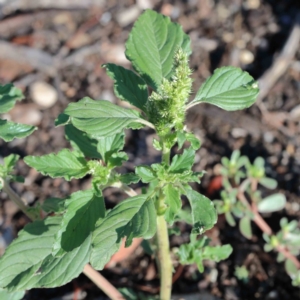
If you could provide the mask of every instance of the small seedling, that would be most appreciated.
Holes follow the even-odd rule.
[[[86,97],[75,103],[69,104],[55,122],[56,126],[65,126],[65,133],[73,149],[62,149],[58,152],[40,156],[28,156],[24,158],[25,163],[45,175],[53,178],[62,177],[67,181],[92,176],[92,183],[89,189],[75,192],[64,199],[49,199],[39,207],[32,208],[20,207],[34,221],[26,226],[8,248],[0,261],[0,287],[10,291],[61,286],[79,275],[89,262],[95,270],[102,270],[113,254],[119,249],[122,239],[126,239],[126,246],[130,246],[134,238],[150,239],[156,234],[158,260],[161,280],[160,300],[169,300],[171,296],[172,280],[172,263],[170,255],[168,229],[182,212],[181,195],[187,196],[190,204],[190,217],[193,228],[190,243],[181,246],[177,254],[183,264],[196,263],[203,272],[203,260],[210,259],[217,261],[227,258],[232,250],[230,245],[212,247],[205,236],[197,238],[217,222],[217,213],[212,201],[192,188],[189,183],[200,183],[203,172],[193,172],[195,153],[200,147],[200,141],[185,126],[186,111],[195,105],[209,103],[229,111],[247,108],[254,103],[258,92],[257,84],[249,74],[238,68],[230,67],[219,68],[206,80],[189,103],[192,87],[191,70],[188,63],[191,53],[190,38],[183,31],[180,25],[171,22],[169,18],[147,9],[136,22],[126,43],[126,57],[132,64],[134,71],[109,63],[103,66],[114,81],[114,91],[118,98],[131,104],[132,108],[127,109],[105,100],[96,100]],[[124,129],[138,130],[146,126],[151,128],[158,134],[152,145],[163,154],[161,163],[136,166],[134,173],[120,174],[118,168],[129,158],[123,150],[125,139]],[[17,197],[8,185],[13,179],[12,170],[16,157],[6,159],[1,170],[2,189],[18,204]],[[103,190],[115,186],[130,196],[110,210],[106,210]],[[147,191],[139,195],[129,186],[140,181],[148,187]],[[50,214],[44,219],[38,219],[40,208]],[[171,157],[171,150],[175,146],[182,152]]]
[[[241,156],[239,151],[237,150],[232,153],[231,158],[222,157],[222,165],[221,172],[223,179],[223,189],[221,193],[221,200],[214,200],[219,215],[224,213],[229,225],[235,226],[238,219],[240,232],[248,239],[252,239],[252,229],[251,222],[253,222],[263,231],[263,238],[265,242],[264,249],[267,252],[274,250],[278,252],[277,259],[278,262],[285,262],[285,268],[292,280],[292,284],[300,286],[299,278],[300,274],[300,263],[296,256],[300,254],[300,231],[298,227],[298,222],[295,220],[289,222],[285,217],[280,220],[281,230],[275,235],[270,227],[262,217],[261,214],[267,214],[285,209],[286,199],[284,195],[280,193],[274,193],[266,197],[262,197],[262,194],[258,187],[261,186],[267,189],[274,189],[278,186],[276,180],[265,176],[265,162],[263,158],[259,157],[254,160],[252,165],[246,156]]]

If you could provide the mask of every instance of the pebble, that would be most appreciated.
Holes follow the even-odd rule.
[[[49,84],[45,82],[41,81],[40,81],[33,83],[30,87],[30,94],[34,102],[44,108],[49,108],[53,106],[56,102],[58,98],[57,92],[55,88]]]
[[[151,9],[153,8],[153,4],[152,2],[154,1],[146,0],[137,0],[137,5],[138,5],[140,9],[144,10],[145,9]]]
[[[242,49],[244,50],[241,50],[240,55],[240,62],[245,65],[251,64],[254,60],[254,56],[253,53],[246,49]]]
[[[140,13],[140,8],[136,5],[126,9],[117,14],[117,20],[120,25],[120,26],[124,27],[130,24],[136,20]]]
[[[37,108],[36,104],[17,104],[9,113],[12,120],[18,123],[21,123],[36,126],[40,124],[42,119],[42,114]]]
[[[260,4],[260,0],[247,0],[245,4],[244,5],[246,9],[251,10],[257,9],[259,8],[261,3]]]
[[[231,132],[232,136],[235,138],[239,138],[246,137],[248,133],[247,132],[245,129],[241,128],[233,128]]]

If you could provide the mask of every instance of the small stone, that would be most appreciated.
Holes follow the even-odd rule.
[[[39,81],[41,82],[36,82],[31,85],[30,90],[30,94],[32,98],[33,101],[37,104],[45,108],[49,108],[55,104],[58,98],[57,92],[54,87],[49,84],[45,82]]]
[[[153,8],[153,4],[152,2],[154,1],[148,0],[137,0],[137,5],[138,5],[140,9],[144,10],[145,9],[151,9]]]
[[[241,49],[240,56],[240,62],[245,65],[251,64],[254,60],[254,56],[253,53],[248,50],[244,49],[242,51]]]
[[[119,13],[118,12],[117,19],[118,23],[123,27],[124,27],[130,24],[136,20],[140,13],[140,8],[136,5],[134,5],[127,9],[123,10]]]
[[[231,132],[232,136],[235,138],[239,138],[246,137],[247,135],[247,131],[245,129],[241,128],[233,128]]]
[[[247,0],[245,4],[244,5],[246,9],[251,10],[258,9],[260,6],[260,0]]]
[[[10,117],[9,119],[14,121],[18,123],[26,124],[35,126],[39,125],[42,119],[42,113],[37,109],[37,105],[32,103],[30,104],[17,104],[9,113]]]

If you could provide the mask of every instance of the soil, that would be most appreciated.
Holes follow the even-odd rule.
[[[13,82],[24,91],[26,98],[9,113],[14,121],[37,125],[38,129],[28,138],[5,143],[0,140],[0,158],[14,152],[23,157],[27,155],[43,155],[70,146],[64,137],[63,127],[54,128],[54,120],[67,104],[88,96],[94,99],[104,99],[123,105],[113,94],[113,83],[100,66],[109,61],[130,68],[124,56],[124,45],[134,21],[146,6],[170,16],[173,21],[180,23],[191,38],[193,52],[190,62],[193,72],[195,92],[216,67],[231,65],[241,67],[258,80],[273,65],[286,42],[300,12],[300,0],[220,0],[158,1],[154,0],[124,1],[94,1],[94,7],[83,3],[77,6],[70,0],[51,5],[49,1],[15,1],[16,5],[9,1],[3,0],[0,5],[0,83]],[[285,209],[277,213],[264,216],[274,231],[278,230],[280,217],[300,220],[300,48],[298,44],[295,54],[283,75],[270,87],[267,96],[260,102],[269,114],[263,114],[260,105],[254,105],[245,111],[229,112],[207,105],[198,106],[187,114],[187,125],[202,140],[202,146],[197,155],[195,170],[207,170],[202,183],[194,187],[206,195],[215,177],[222,157],[231,155],[233,149],[238,149],[252,161],[258,156],[265,158],[267,175],[278,181],[278,191],[285,194],[288,202]],[[200,274],[195,266],[176,267],[177,280],[173,290],[175,294],[208,293],[217,299],[231,300],[270,299],[300,299],[300,289],[292,286],[282,264],[276,263],[276,252],[263,252],[263,241],[260,230],[253,225],[254,237],[250,241],[242,236],[237,228],[230,227],[220,215],[217,226],[208,233],[214,243],[231,244],[234,249],[233,254],[226,260],[218,264],[207,262],[204,274]],[[131,288],[152,295],[157,293],[159,282],[154,258],[139,247],[133,256],[102,272],[115,286]],[[12,187],[31,204],[42,202],[49,197],[65,197],[71,193],[89,186],[90,178],[69,181],[45,177],[28,168],[21,160],[17,167],[17,174],[26,177],[25,185],[16,184]],[[85,276],[81,276],[65,286],[53,289],[37,289],[27,292],[24,299],[107,299]],[[127,131],[125,151],[129,154],[129,161],[124,164],[123,171],[132,171],[135,164],[149,164],[159,161],[159,153],[152,148],[153,130],[143,129],[139,131]],[[1,252],[16,234],[28,221],[2,193],[0,199]],[[33,99],[32,85],[37,81],[46,82],[56,90],[58,97],[56,103],[47,109]],[[181,236],[171,236],[171,247],[177,247],[188,240],[190,227],[180,223]],[[112,207],[126,197],[115,190],[108,190],[105,195],[108,207]],[[246,266],[249,271],[249,279],[245,283],[234,276],[235,266]],[[219,196],[218,187],[210,196],[214,200]],[[17,49],[25,55],[15,55]],[[268,191],[262,190],[263,195],[267,195]]]

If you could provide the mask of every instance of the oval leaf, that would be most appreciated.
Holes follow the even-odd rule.
[[[141,78],[132,71],[116,65],[114,64],[106,64],[102,66],[105,67],[107,71],[108,76],[114,80],[114,91],[116,96],[122,100],[129,102],[132,105],[137,107],[142,110],[146,110],[144,106],[148,99],[148,88],[143,79]]]
[[[0,138],[7,142],[11,141],[15,138],[23,138],[29,135],[38,128],[35,127],[30,125],[28,125],[16,123],[9,121],[0,119]]]
[[[241,232],[247,239],[251,239],[252,238],[252,234],[251,221],[249,217],[245,216],[244,217],[240,219],[239,226],[239,228]]]
[[[67,180],[71,180],[73,178],[81,178],[85,176],[89,172],[89,168],[86,160],[80,155],[76,152],[72,152],[68,149],[64,149],[56,154],[52,154],[40,156],[28,156],[24,158],[25,163],[31,167],[35,168],[36,170],[40,172],[44,175],[48,175],[54,178],[59,177],[63,177]]]
[[[205,231],[211,229],[217,221],[217,213],[212,201],[203,195],[191,189],[189,189],[186,194],[190,202],[191,207],[192,211],[193,226],[193,233],[201,234]]]
[[[173,61],[175,53],[181,47],[189,56],[191,53],[189,36],[184,33],[181,26],[178,24],[171,22],[169,17],[167,17],[150,10],[146,10],[138,19],[135,23],[133,28],[126,43],[126,56],[132,63],[134,67],[145,81],[149,85],[156,90],[159,88],[163,78],[170,78],[173,70]]]
[[[122,107],[115,105],[108,101],[102,100],[93,100],[87,97],[86,97],[78,102],[69,104],[64,113],[70,116],[72,124],[77,128],[89,134],[94,138],[97,138],[107,136],[111,136],[121,132],[126,128],[130,128],[134,127],[136,123],[143,122],[143,120],[139,118],[139,114],[136,110],[122,108]]]
[[[278,211],[284,208],[286,203],[286,199],[284,195],[282,194],[277,193],[269,196],[265,198],[260,202],[258,204],[258,211],[261,213],[268,213]]]
[[[188,107],[190,107],[197,103],[206,102],[217,106],[228,111],[239,110],[250,107],[255,101],[259,91],[257,83],[254,80],[247,72],[243,71],[239,68],[231,67],[222,67],[214,71],[213,75],[206,80],[197,93],[195,98]]]
[[[126,246],[128,246],[133,238],[138,237],[143,237],[147,239],[151,238],[156,233],[156,214],[154,205],[152,200],[147,200],[148,195],[139,195],[123,201],[110,211],[105,218],[99,221],[93,234],[92,251],[90,261],[93,267],[97,269],[102,269],[109,260],[112,255],[118,250],[121,239],[125,236],[127,236]]]
[[[23,230],[19,232],[18,238],[14,240],[0,260],[0,287],[9,289],[9,291],[22,290],[41,287],[46,288],[55,287],[63,285],[70,281],[81,273],[88,259],[90,248],[90,239],[85,242],[82,246],[58,258],[53,257],[51,253],[55,235],[59,229],[61,221],[61,217],[49,217],[41,221],[36,221],[25,226]]]
[[[52,254],[58,256],[74,250],[75,248],[80,247],[93,231],[96,223],[100,218],[104,218],[105,214],[105,206],[103,197],[99,197],[95,195],[93,190],[89,190],[81,191],[74,193],[68,198],[65,201],[65,206],[66,212],[63,216],[62,221],[54,242]]]

